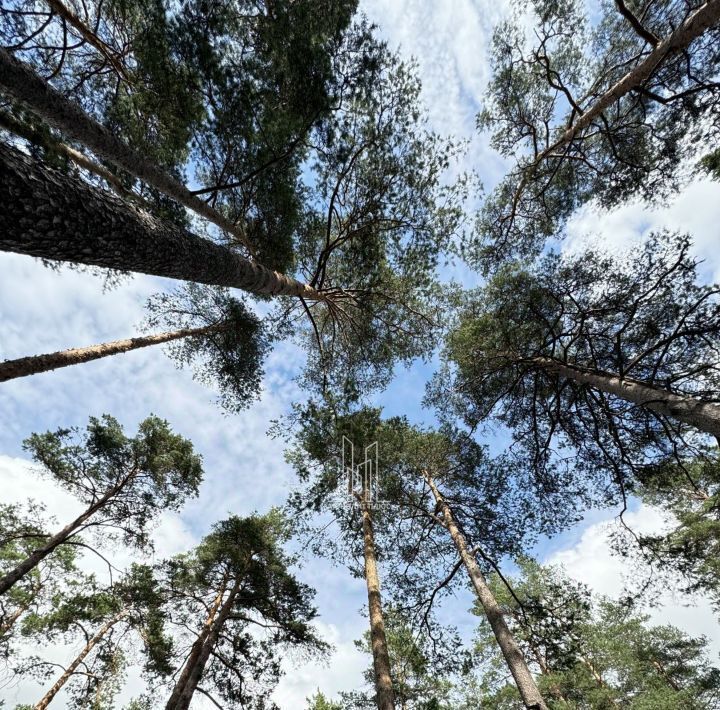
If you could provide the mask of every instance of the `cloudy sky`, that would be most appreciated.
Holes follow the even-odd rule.
[[[232,417],[223,416],[213,402],[213,393],[194,382],[189,371],[178,371],[157,347],[0,385],[0,489],[6,502],[32,497],[43,502],[61,522],[77,511],[77,503],[39,478],[22,451],[21,442],[29,433],[65,426],[83,426],[90,415],[114,414],[131,433],[150,412],[169,420],[176,431],[191,439],[204,458],[206,476],[199,496],[178,515],[164,517],[158,532],[157,556],[165,556],[188,549],[208,531],[212,522],[229,513],[246,514],[282,502],[294,480],[277,443],[266,436],[268,425],[301,396],[293,380],[302,355],[288,344],[274,350],[267,365],[263,398],[248,411]],[[474,119],[488,74],[487,49],[492,26],[508,11],[504,0],[362,0],[363,9],[392,47],[417,60],[432,123],[436,130],[471,139],[466,166],[479,172],[486,186],[492,185],[504,171],[504,163],[474,131]],[[56,272],[27,257],[0,254],[0,360],[132,336],[143,317],[143,304],[150,295],[173,285],[152,277],[136,277],[105,293],[100,277],[63,268]],[[360,686],[368,661],[352,644],[366,630],[364,583],[320,560],[308,560],[298,574],[317,589],[321,632],[337,648],[328,665],[291,667],[274,695],[282,710],[297,710],[317,687],[330,694]],[[720,250],[716,249],[720,210],[720,185],[705,181],[691,184],[673,203],[655,211],[629,205],[609,215],[585,211],[572,220],[567,248],[575,248],[588,239],[600,239],[614,250],[633,245],[653,228],[664,226],[692,232],[708,278],[720,278]],[[620,593],[624,569],[608,552],[606,541],[613,514],[607,511],[541,548],[542,560],[563,563],[571,574],[605,595]],[[432,415],[419,407],[424,384],[433,367],[420,365],[399,373],[389,392],[378,400],[390,414],[403,413],[415,421],[429,421]],[[720,651],[716,622],[703,599],[688,608],[668,594],[662,607],[652,611],[654,620],[674,623],[693,634],[714,635],[714,651]],[[11,683],[0,691],[9,706],[38,699],[42,686],[25,681]],[[643,532],[663,525],[656,511],[639,508],[627,519]],[[73,655],[72,647],[54,650],[54,660],[64,663]],[[452,608],[461,611],[471,606],[470,596],[458,598]],[[474,624],[472,617],[454,619],[465,631]],[[131,673],[131,685],[137,692],[141,681]],[[120,565],[128,561],[119,553],[112,558]]]

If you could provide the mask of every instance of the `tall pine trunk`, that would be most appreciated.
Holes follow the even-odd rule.
[[[709,28],[717,24],[720,19],[720,0],[709,0],[694,11],[672,32],[658,43],[642,62],[632,69],[585,110],[563,133],[553,144],[539,154],[532,164],[534,166],[574,139],[577,134],[591,125],[609,107],[631,91],[641,86],[668,56],[685,50],[691,42],[700,36]]]
[[[214,621],[221,606],[226,589],[225,580],[212,605],[201,630],[193,644],[166,706],[166,710],[176,708],[181,693],[187,683],[191,673],[198,661],[204,644],[212,630]]]
[[[242,579],[238,577],[227,598],[223,603],[198,649],[197,653],[187,661],[183,671],[182,677],[184,681],[181,687],[177,684],[166,706],[166,710],[188,710],[194,694],[203,675],[208,660],[216,645],[223,627],[232,610],[234,602],[241,584]]]
[[[363,526],[364,556],[365,576],[367,588],[370,625],[370,635],[373,658],[377,706],[379,710],[395,710],[395,702],[391,676],[388,646],[385,631],[375,548],[374,534],[370,510],[366,502],[361,500],[361,510]]]
[[[45,710],[50,704],[54,698],[88,655],[97,644],[110,630],[117,623],[128,613],[127,610],[123,610],[105,623],[91,639],[87,643],[81,652],[67,668],[39,702],[34,706],[34,710]]]
[[[513,677],[525,707],[532,710],[548,710],[546,705],[517,643],[505,622],[501,608],[488,586],[483,574],[478,565],[473,554],[468,549],[467,542],[458,527],[451,510],[428,471],[423,474],[443,515],[444,524],[449,532],[470,579],[510,671]]]
[[[193,194],[180,182],[170,174],[116,137],[110,130],[96,121],[77,105],[51,86],[35,73],[31,67],[10,54],[5,49],[0,49],[0,87],[5,93],[24,105],[48,124],[68,138],[83,144],[99,157],[117,166],[207,219],[232,235],[252,253],[252,247],[243,231],[207,203]]]
[[[233,250],[198,236],[175,224],[158,219],[109,193],[91,186],[79,178],[55,170],[9,146],[0,144],[0,250],[30,255],[45,259],[92,265],[120,270],[137,272],[211,285],[232,287],[259,294],[300,296],[312,300],[322,300],[323,295],[311,287],[242,257]]]
[[[187,337],[201,336],[222,329],[222,324],[190,329],[183,329],[152,335],[114,341],[81,348],[74,348],[61,351],[0,362],[0,382],[11,380],[95,360],[114,355],[123,353],[150,346],[169,342]]]
[[[121,491],[135,476],[137,472],[133,472],[121,480],[121,482],[110,489],[92,505],[87,508],[84,512],[54,535],[44,544],[36,549],[14,568],[0,579],[0,595],[5,593],[34,568],[46,557],[53,552],[56,548],[64,543],[91,517]]]
[[[632,379],[623,378],[615,374],[569,364],[550,358],[536,356],[531,362],[547,370],[553,372],[579,383],[585,384],[597,389],[665,416],[677,419],[715,437],[720,441],[720,405],[701,401],[692,397],[675,394],[661,388]]]

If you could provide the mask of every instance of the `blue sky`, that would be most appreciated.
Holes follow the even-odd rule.
[[[190,371],[178,371],[160,349],[154,348],[0,385],[0,483],[5,501],[35,497],[62,522],[77,510],[77,504],[31,471],[20,443],[30,432],[86,424],[88,416],[111,412],[131,431],[151,412],[169,420],[175,430],[191,439],[204,459],[206,475],[199,497],[177,515],[164,517],[158,531],[158,557],[186,550],[208,531],[212,522],[231,512],[243,514],[282,503],[295,478],[283,459],[281,447],[265,435],[270,422],[303,396],[292,379],[303,359],[300,350],[283,343],[269,356],[262,400],[238,416],[224,416],[214,404],[212,391],[193,382]],[[361,6],[393,48],[417,59],[432,127],[471,140],[464,167],[477,170],[488,188],[504,173],[505,162],[488,148],[487,138],[475,133],[475,116],[488,74],[486,49],[492,26],[508,12],[507,2],[456,0],[363,0]],[[128,279],[107,292],[100,277],[63,267],[56,272],[27,257],[0,253],[0,360],[132,336],[143,318],[143,304],[150,294],[174,286],[170,282],[145,276]],[[360,686],[368,659],[354,649],[352,642],[366,630],[364,583],[318,559],[306,562],[298,574],[318,589],[317,604],[321,613],[320,630],[337,648],[328,666],[288,664],[288,673],[274,697],[283,710],[302,708],[306,697],[318,686],[330,694]],[[571,221],[566,249],[576,248],[590,238],[600,239],[610,249],[622,249],[640,240],[651,228],[666,226],[690,231],[697,240],[696,252],[706,260],[707,278],[720,277],[720,250],[716,249],[720,210],[720,185],[706,181],[693,183],[667,207],[650,211],[631,205],[609,214],[584,210]],[[602,593],[617,594],[621,591],[623,568],[608,552],[606,526],[613,518],[612,510],[594,514],[578,528],[537,548],[543,559],[563,562],[572,574]],[[424,386],[437,364],[431,361],[400,370],[388,391],[377,399],[389,415],[404,414],[414,422],[431,423],[433,414],[421,409]],[[696,635],[717,627],[705,601],[690,609],[669,595],[663,608],[653,611],[654,619],[672,621]],[[25,681],[0,690],[8,705],[36,700],[41,686]],[[465,611],[471,606],[470,594],[461,594],[450,607],[454,622],[468,631],[475,622]],[[645,531],[662,524],[656,512],[640,508],[632,513],[631,521]],[[74,649],[62,647],[51,651],[56,661],[66,662]],[[475,278],[460,266],[451,273],[469,284]],[[123,551],[110,551],[118,565],[128,562]],[[133,691],[141,687],[136,673],[128,678]]]

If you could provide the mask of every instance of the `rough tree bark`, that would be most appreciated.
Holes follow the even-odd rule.
[[[443,516],[443,523],[450,535],[460,556],[510,671],[513,677],[525,707],[531,710],[548,710],[546,705],[517,643],[505,622],[501,608],[488,586],[486,580],[455,521],[449,505],[441,493],[429,472],[424,471],[423,475]]]
[[[21,579],[59,546],[64,543],[93,515],[124,489],[127,484],[137,475],[137,471],[133,471],[110,489],[94,503],[70,523],[54,535],[44,544],[36,549],[14,568],[0,579],[0,594],[4,594],[10,589]]]
[[[117,166],[207,219],[238,239],[252,255],[253,249],[244,232],[204,201],[191,193],[182,183],[119,139],[108,129],[89,116],[78,106],[52,87],[33,71],[31,67],[0,48],[0,87],[5,93],[31,110],[69,139],[74,140],[90,149],[95,155]]]
[[[146,336],[142,336],[109,342],[81,348],[75,348],[0,362],[0,383],[11,380],[78,364],[150,346],[169,342],[187,337],[195,337],[222,330],[223,324],[190,329],[183,329]]]
[[[219,610],[222,605],[223,599],[226,589],[226,579],[225,579],[208,613],[208,615],[198,636],[194,642],[166,706],[166,710],[172,710],[178,707],[179,698],[189,679],[193,669],[197,663],[202,651],[204,644],[212,630],[215,619]]]
[[[127,615],[127,610],[123,610],[105,623],[91,639],[87,643],[81,652],[73,661],[48,691],[42,699],[34,706],[34,710],[45,710],[50,704],[54,698],[88,655],[101,639],[109,632],[111,628]]]
[[[666,390],[629,378],[622,378],[616,374],[569,364],[550,358],[536,357],[530,360],[531,363],[551,372],[602,391],[665,416],[677,419],[715,437],[720,441],[720,405],[699,400],[692,397],[674,394]]]
[[[324,300],[324,295],[311,287],[242,257],[231,249],[202,238],[175,224],[160,220],[113,195],[89,185],[79,178],[55,170],[9,146],[0,143],[0,250],[26,254],[50,260],[65,261],[149,274],[213,285],[232,287],[259,294],[299,296],[311,300]]]
[[[374,535],[371,515],[369,507],[365,501],[361,501],[361,510],[363,526],[365,577],[367,587],[370,624],[370,634],[375,678],[376,698],[378,710],[395,710],[395,701],[390,669],[390,661],[385,630],[375,549]]]
[[[216,645],[225,623],[231,611],[241,585],[242,579],[238,578],[222,606],[202,647],[196,662],[192,667],[186,683],[182,690],[175,706],[168,705],[166,710],[188,710],[194,694],[203,675],[208,660]]]

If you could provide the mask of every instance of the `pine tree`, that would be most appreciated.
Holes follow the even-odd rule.
[[[551,707],[560,708],[596,707],[601,708],[710,708],[715,706],[720,692],[720,670],[711,666],[706,651],[707,639],[692,638],[672,626],[648,626],[648,617],[625,605],[603,598],[595,599],[587,588],[569,579],[560,568],[541,566],[528,558],[520,560],[520,576],[509,581],[512,592],[504,582],[494,577],[491,583],[504,608],[505,615],[538,670],[542,687],[547,689]],[[516,693],[503,679],[487,627],[483,620],[478,633],[477,651],[485,692],[483,707],[516,708]]]
[[[717,287],[699,284],[696,261],[688,254],[689,242],[685,237],[656,233],[631,258],[611,257],[592,249],[570,256],[549,255],[529,269],[512,263],[503,269],[464,307],[447,346],[447,356],[455,371],[452,396],[438,377],[433,397],[451,415],[460,414],[470,425],[497,420],[509,427],[515,439],[531,453],[541,489],[554,490],[570,485],[582,495],[604,501],[623,497],[635,474],[651,462],[700,455],[702,447],[719,434],[720,408],[717,397],[720,313]],[[572,458],[574,474],[563,480],[545,470],[546,464]]]
[[[168,423],[156,417],[149,417],[141,423],[136,438],[127,437],[119,423],[112,416],[104,415],[101,419],[91,418],[83,439],[78,430],[61,429],[57,431],[30,435],[24,446],[42,466],[47,476],[78,499],[86,507],[79,515],[54,534],[34,533],[33,549],[4,574],[0,581],[0,594],[5,594],[59,547],[76,545],[89,546],[77,538],[87,531],[97,533],[98,542],[104,546],[115,540],[141,550],[152,549],[151,526],[162,511],[180,509],[187,497],[196,495],[202,477],[201,458],[194,453],[191,442],[171,432]]]
[[[172,643],[164,631],[164,616],[161,608],[162,600],[151,567],[134,564],[127,573],[110,587],[102,589],[92,577],[80,576],[72,580],[66,591],[52,599],[52,607],[44,613],[27,615],[22,624],[22,634],[39,646],[44,641],[82,641],[78,651],[58,676],[56,664],[45,661],[40,655],[26,661],[24,672],[51,679],[50,684],[34,708],[45,709],[63,691],[71,700],[65,703],[74,707],[104,708],[112,706],[113,698],[120,688],[124,670],[132,660],[138,660],[137,647],[142,648],[145,666],[149,669],[167,668]]]
[[[282,672],[279,651],[289,650],[310,655],[322,654],[328,647],[317,638],[311,623],[317,613],[311,604],[313,590],[297,581],[287,568],[293,562],[281,549],[289,534],[288,524],[277,510],[264,515],[241,518],[234,516],[215,524],[210,534],[193,551],[169,560],[162,568],[162,586],[168,623],[180,633],[175,656],[179,665],[169,679],[172,691],[166,705],[167,710],[188,709],[196,692],[232,705],[265,705]]]
[[[163,325],[180,329],[85,347],[0,362],[0,382],[86,362],[154,345],[170,343],[169,353],[179,366],[192,365],[196,379],[207,385],[215,384],[220,391],[220,401],[227,410],[236,411],[248,406],[258,395],[262,376],[262,360],[269,347],[269,337],[258,318],[241,302],[233,298],[224,289],[210,289],[191,284],[170,294],[158,294],[148,302],[148,330]]]
[[[606,207],[637,196],[654,201],[680,188],[684,163],[698,158],[692,146],[712,145],[716,138],[720,92],[714,74],[718,59],[720,5],[716,1],[681,3],[618,2],[601,7],[597,14],[574,0],[558,3],[539,0],[529,7],[518,5],[516,16],[496,28],[492,50],[493,73],[484,108],[477,119],[480,127],[492,130],[492,145],[515,163],[484,204],[469,254],[483,269],[496,268],[510,254],[538,254],[548,236],[562,235],[562,224],[578,205],[593,200]]]

